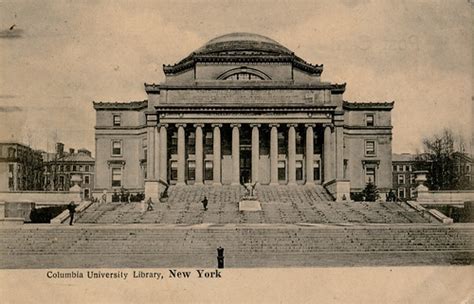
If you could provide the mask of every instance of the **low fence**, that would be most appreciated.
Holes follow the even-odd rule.
[[[21,202],[30,201],[36,203],[38,207],[38,205],[54,205],[68,203],[72,201],[77,202],[75,203],[82,201],[80,192],[60,191],[24,191],[6,192],[2,191],[0,194],[0,202]]]
[[[461,205],[467,201],[474,201],[474,190],[443,190],[441,191],[418,191],[417,196],[417,202],[422,205],[425,204],[434,205],[438,204],[447,205]]]

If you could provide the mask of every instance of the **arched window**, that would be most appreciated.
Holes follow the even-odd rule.
[[[263,80],[263,78],[257,75],[245,72],[237,72],[239,73],[232,74],[223,79],[225,80]]]
[[[239,80],[247,81],[262,80],[271,80],[271,79],[268,75],[261,71],[256,69],[245,67],[240,67],[238,68],[232,69],[227,71],[220,75],[217,79],[222,80],[230,80],[234,81]]]

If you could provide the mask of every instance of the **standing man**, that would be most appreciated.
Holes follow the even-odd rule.
[[[206,196],[204,196],[204,199],[202,201],[203,207],[206,212],[207,209],[208,201]]]
[[[76,206],[74,202],[72,201],[71,201],[67,208],[68,208],[69,211],[70,221],[69,225],[73,226],[74,215],[76,211]]]

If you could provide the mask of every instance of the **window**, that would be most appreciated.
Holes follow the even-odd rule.
[[[120,126],[121,124],[121,116],[117,114],[114,114],[113,117],[113,126]]]
[[[76,165],[73,165],[72,167],[72,171],[76,171]]]
[[[301,161],[296,161],[296,180],[303,180],[303,162]]]
[[[85,190],[84,188],[84,198],[87,199],[89,198],[90,194],[90,190],[86,188]]]
[[[415,174],[410,174],[410,182],[411,184],[415,184],[416,183],[415,178]]]
[[[120,156],[122,153],[122,142],[120,141],[113,141],[112,144],[112,155],[115,156]]]
[[[320,174],[320,162],[321,161],[318,160],[314,161],[313,169],[314,179],[315,180],[319,180],[321,179]]]
[[[188,180],[195,180],[195,179],[196,171],[195,173],[196,164],[194,160],[190,160],[189,162],[188,160]]]
[[[211,132],[207,132],[205,133],[204,146],[204,153],[207,154],[213,154],[213,133]]]
[[[67,165],[65,170],[69,172],[70,170],[71,172],[71,166],[69,165]]]
[[[239,72],[226,77],[225,80],[263,80],[263,78],[257,75],[245,72]]]
[[[213,180],[213,162],[211,161],[205,161],[205,180]]]
[[[410,195],[409,193],[410,197],[410,198],[414,198],[415,196],[415,188],[411,187],[410,190]]]
[[[370,183],[375,184],[375,168],[373,167],[368,167],[366,168],[365,177],[365,181],[367,184]]]
[[[89,172],[89,169],[90,171],[89,165],[85,165],[85,172]]]
[[[373,140],[369,140],[365,142],[365,154],[368,156],[375,156],[376,154],[375,145],[375,141]]]
[[[403,174],[398,174],[397,178],[398,184],[405,184],[405,175]]]
[[[397,165],[397,171],[399,172],[404,171],[402,170],[403,166],[399,165]]]
[[[374,126],[374,114],[366,114],[366,126]]]
[[[171,175],[170,179],[173,180],[177,180],[177,171],[178,165],[177,161],[171,161]]]
[[[392,169],[395,173],[397,170],[397,166],[395,165],[394,166],[393,164]]]
[[[122,178],[122,169],[120,168],[112,168],[112,187],[121,187],[122,183],[121,184]]]
[[[284,181],[285,179],[286,181],[286,166],[285,161],[278,161],[278,180]]]
[[[193,132],[192,134],[191,132],[187,138],[187,145],[186,145],[188,152],[188,154],[195,154],[196,148],[196,142],[195,133]]]
[[[84,178],[84,184],[89,184],[90,182],[90,176],[89,175],[85,175]]]
[[[406,195],[405,188],[398,188],[398,197],[402,199],[406,198]]]
[[[410,171],[411,173],[412,169],[412,165],[408,165],[408,171]]]

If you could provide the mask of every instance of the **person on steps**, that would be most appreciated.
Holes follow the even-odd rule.
[[[69,212],[70,220],[69,225],[71,225],[72,227],[74,219],[74,215],[76,211],[76,206],[74,202],[72,201],[71,201],[67,208],[68,208]]]
[[[204,196],[204,198],[201,202],[205,211],[207,210],[208,201],[206,196]]]

